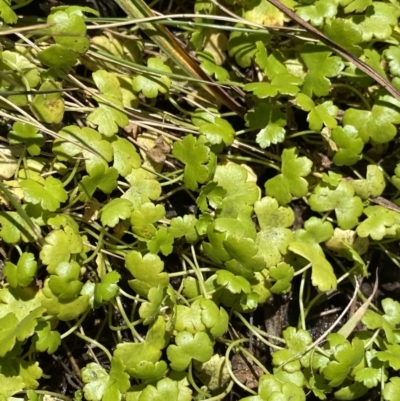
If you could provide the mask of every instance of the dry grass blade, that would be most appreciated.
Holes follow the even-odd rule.
[[[199,66],[187,53],[173,35],[169,31],[166,27],[158,23],[152,22],[140,22],[139,26],[159,47],[164,53],[168,56],[186,73],[191,77],[204,81],[212,82],[205,72]],[[138,19],[154,17],[153,13],[143,0],[114,0],[127,14],[130,17]],[[209,93],[231,110],[242,116],[245,112],[244,108],[232,97],[225,91],[222,88],[201,83],[200,85]]]

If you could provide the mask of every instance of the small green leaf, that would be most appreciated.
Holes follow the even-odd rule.
[[[297,95],[296,100],[297,105],[303,110],[309,112],[307,119],[309,123],[309,127],[311,130],[320,131],[324,125],[329,128],[333,129],[337,127],[337,122],[335,118],[339,111],[338,107],[334,105],[332,101],[326,101],[316,106],[312,99],[305,94],[301,93]]]
[[[390,378],[390,382],[385,384],[385,385],[382,392],[383,397],[385,401],[399,401],[400,399],[400,378],[396,376]]]
[[[133,233],[143,239],[150,240],[155,234],[157,230],[154,224],[160,220],[165,217],[165,209],[163,205],[155,205],[150,202],[146,202],[137,209],[133,210],[131,214],[131,219],[132,229]]]
[[[167,256],[172,253],[173,248],[174,238],[172,234],[166,229],[166,228],[162,227],[156,231],[154,237],[148,241],[147,246],[151,253],[156,254],[160,252],[165,256]]]
[[[87,202],[90,200],[97,188],[106,194],[110,194],[118,185],[117,178],[118,180],[118,171],[113,167],[108,168],[104,167],[104,164],[98,164],[90,169],[89,175],[83,177],[81,181],[78,186],[82,193],[81,198],[82,200]]]
[[[358,136],[366,143],[371,139],[378,144],[389,143],[395,136],[397,131],[394,124],[400,124],[400,113],[398,109],[400,102],[396,101],[390,96],[384,96],[377,100],[370,111],[350,108],[346,110],[343,116],[343,125],[353,125],[358,131]]]
[[[302,47],[300,55],[308,70],[306,77],[305,77],[302,91],[304,95],[311,97],[314,95],[318,97],[327,96],[331,87],[330,78],[337,76],[344,67],[344,64],[340,57],[336,56],[331,56],[332,52],[329,48],[323,45],[306,43]],[[335,7],[334,3],[328,0],[320,0],[318,3],[330,4]]]
[[[387,344],[386,346],[386,350],[377,352],[377,358],[381,361],[388,362],[389,366],[395,370],[400,370],[400,344]]]
[[[308,182],[303,177],[309,176],[313,162],[306,157],[298,157],[298,151],[294,148],[290,148],[288,149],[284,149],[282,155],[282,165],[281,169],[282,173],[267,181],[265,187],[267,195],[275,197],[281,205],[286,205],[291,201],[293,196],[300,198],[306,195],[308,191]]]
[[[52,150],[59,160],[64,161],[68,161],[81,154],[85,160],[86,171],[90,175],[95,167],[98,165],[102,165],[106,168],[108,168],[108,163],[112,160],[113,154],[113,150],[111,145],[108,141],[104,140],[98,132],[88,127],[80,128],[77,126],[67,126],[58,132],[59,137],[54,140]],[[70,142],[72,141],[85,146],[85,149]]]
[[[194,335],[188,332],[184,331],[177,334],[175,338],[175,344],[170,345],[167,349],[167,356],[171,363],[171,368],[177,371],[182,371],[186,369],[190,363],[192,359],[201,362],[205,362],[209,360],[213,354],[213,347],[209,337],[205,332],[198,332]]]
[[[44,210],[55,211],[59,208],[61,202],[65,202],[68,198],[67,192],[64,189],[61,181],[50,176],[45,179],[44,185],[41,184],[29,178],[21,181],[20,183],[21,187],[24,191],[24,200],[33,204],[39,204]]]
[[[339,227],[343,229],[350,229],[357,225],[358,221],[358,217],[362,214],[363,210],[362,200],[358,196],[354,196],[354,188],[350,183],[342,180],[336,188],[331,185],[321,183],[316,186],[313,193],[309,199],[309,204],[312,210],[319,212],[325,212],[335,210],[336,215]]]
[[[61,344],[61,336],[59,332],[51,329],[51,324],[48,320],[47,322],[40,322],[35,328],[35,334],[37,338],[35,342],[35,346],[38,351],[43,352],[47,351],[48,354],[53,354],[58,348]]]
[[[143,296],[147,297],[150,288],[159,286],[166,287],[169,283],[169,278],[167,273],[163,272],[164,264],[158,256],[149,253],[143,256],[138,251],[131,251],[126,257],[126,267],[136,279],[128,281],[129,284],[134,291]]]
[[[324,377],[328,380],[331,387],[336,387],[342,384],[352,368],[353,368],[359,364],[364,356],[364,344],[360,339],[354,338],[351,344],[347,340],[341,344],[335,346],[334,355],[335,360],[331,361],[323,370]]]
[[[40,148],[44,145],[44,138],[37,128],[25,123],[19,122],[15,122],[13,125],[13,130],[8,133],[8,138],[11,144],[18,144],[20,143],[25,144],[28,152],[31,156],[38,156],[41,152]]]
[[[17,266],[7,260],[4,266],[4,274],[10,286],[14,288],[18,286],[24,287],[28,286],[32,282],[37,270],[37,263],[35,259],[35,256],[31,253],[24,252],[20,257],[18,261]]]
[[[152,99],[157,97],[159,93],[165,94],[168,93],[171,83],[169,77],[163,75],[162,73],[172,73],[171,69],[161,60],[153,57],[148,59],[147,65],[150,69],[159,71],[162,74],[158,75],[158,76],[152,73],[151,74],[139,75],[133,78],[133,87],[134,91],[138,92],[142,92],[145,97]]]
[[[175,142],[172,153],[180,161],[185,164],[184,173],[184,182],[188,189],[195,190],[198,188],[198,183],[203,184],[209,177],[210,172],[205,164],[209,161],[210,155],[210,149],[205,144],[205,140],[201,138],[197,139],[192,135],[190,134],[185,136],[182,142]]]
[[[124,372],[125,368],[121,360],[117,358],[113,358],[111,361],[111,367],[109,375],[98,363],[89,363],[86,367],[82,369],[82,380],[85,384],[83,389],[84,391],[85,399],[91,401],[119,401],[129,388],[130,387],[130,383],[128,374]]]
[[[125,178],[131,186],[122,197],[131,201],[134,209],[145,203],[158,199],[161,193],[161,187],[159,182],[155,179],[155,175],[141,168],[137,169],[133,169],[131,173],[127,176]]]
[[[107,273],[101,278],[101,282],[95,284],[95,291],[94,293],[95,301],[99,304],[110,301],[112,299],[116,296],[119,290],[118,282],[121,277],[119,273],[115,271],[112,271]]]
[[[376,165],[368,165],[367,170],[366,179],[353,180],[352,184],[355,190],[356,195],[360,196],[363,199],[374,198],[380,196],[383,192],[386,186],[385,181],[384,175],[381,168]]]
[[[364,209],[363,213],[368,217],[358,225],[356,230],[358,235],[363,238],[370,236],[374,240],[378,241],[386,237],[395,236],[400,226],[400,214],[394,211],[390,210],[382,206],[376,205],[374,206],[370,206]]]
[[[233,31],[230,35],[228,46],[229,57],[234,57],[238,65],[243,68],[248,68],[251,64],[252,60],[257,52],[256,43],[260,41],[266,45],[270,40],[270,35],[262,33],[256,31],[252,32]],[[237,24],[237,27],[244,28],[243,24]]]
[[[347,125],[343,127],[337,127],[332,130],[331,134],[331,138],[335,143],[337,147],[336,152],[333,157],[333,161],[337,166],[352,165],[361,159],[361,153],[363,149],[364,145],[363,140],[358,137],[358,131],[353,126]]]
[[[113,166],[118,172],[121,176],[125,177],[131,173],[132,169],[138,169],[141,164],[140,157],[132,143],[126,139],[118,136],[115,141],[111,142],[111,147],[112,145],[114,156],[114,162]]]
[[[76,13],[72,14],[62,11],[58,11],[49,15],[47,21],[50,25],[50,30],[56,43],[62,45],[71,50],[80,54],[85,53],[89,47],[90,42],[86,37],[86,27],[83,15],[79,15]]]
[[[310,22],[313,26],[319,26],[323,25],[325,19],[329,20],[336,16],[337,12],[337,2],[333,2],[328,0],[319,0],[313,3],[315,4],[301,6],[296,9],[298,15],[305,20]]]
[[[333,271],[331,264],[325,259],[324,255],[319,252],[310,245],[300,242],[292,242],[288,248],[291,252],[303,257],[311,263],[312,267],[312,284],[317,287],[321,291],[325,292],[331,289],[336,289],[337,283],[336,277]]]
[[[41,303],[44,308],[46,308],[48,314],[53,316],[60,320],[64,321],[68,321],[73,320],[77,318],[85,312],[89,306],[89,299],[87,295],[80,296],[69,302],[61,302],[54,293],[53,294],[48,284],[48,280],[46,280],[44,285],[43,292],[44,297],[41,299]]]
[[[366,42],[370,41],[374,37],[379,40],[383,40],[387,39],[391,36],[393,29],[397,24],[397,20],[400,14],[400,11],[397,5],[378,2],[373,2],[370,6],[366,8],[365,13],[361,15],[353,15],[352,18],[353,22],[360,28],[363,34],[363,41]]]
[[[282,113],[271,105],[266,103],[260,103],[255,109],[255,110],[246,114],[245,118],[247,126],[254,129],[262,129],[257,133],[256,141],[262,149],[268,147],[272,144],[275,144],[283,142],[285,138],[285,127],[287,123],[285,114]]]
[[[59,124],[62,120],[64,116],[64,111],[65,105],[64,100],[62,97],[62,91],[50,93],[35,95],[31,104],[30,103],[30,107],[32,111],[38,120],[50,124]],[[39,92],[44,91],[51,91],[58,90],[62,89],[61,84],[51,81],[46,81],[39,87]]]
[[[54,44],[42,50],[38,54],[38,58],[41,63],[51,68],[56,68],[54,69],[62,68],[66,68],[71,67],[75,65],[78,59],[78,54],[63,45],[59,44]]]
[[[295,96],[300,90],[298,86],[304,83],[302,79],[293,75],[289,73],[285,72],[274,76],[270,83],[266,82],[259,82],[246,84],[243,89],[247,91],[253,92],[258,98],[262,99],[270,97],[276,97],[278,94],[285,95]]]
[[[227,146],[230,146],[234,140],[235,132],[233,128],[229,122],[219,117],[216,117],[213,122],[205,123],[200,126],[200,133],[204,135],[210,144],[214,145],[223,143]]]
[[[197,233],[196,226],[197,220],[195,216],[190,214],[191,215],[186,215],[173,218],[170,223],[169,232],[176,238],[180,238],[184,237],[187,242],[192,244],[197,242],[199,238],[198,231]]]
[[[132,202],[127,199],[120,198],[116,198],[111,201],[104,206],[101,210],[101,215],[100,219],[103,225],[103,226],[114,227],[117,225],[120,220],[124,220],[130,217],[131,213],[133,207]]]
[[[62,302],[69,302],[75,299],[79,294],[84,284],[79,280],[80,272],[80,267],[78,263],[74,261],[70,263],[66,262],[61,263],[51,272],[55,273],[51,275],[48,281],[48,285],[53,294]]]

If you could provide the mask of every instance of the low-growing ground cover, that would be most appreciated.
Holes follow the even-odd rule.
[[[319,399],[399,401],[400,337],[399,269],[400,207],[400,166],[397,134],[400,117],[399,1],[358,0],[227,0],[169,1],[115,0],[115,6],[103,1],[63,3],[2,0],[0,4],[1,30],[0,89],[0,228],[2,271],[0,290],[0,399],[113,401],[200,400],[294,401]]]

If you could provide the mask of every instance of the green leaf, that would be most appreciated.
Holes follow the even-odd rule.
[[[114,158],[114,162],[113,166],[118,172],[121,176],[125,177],[131,173],[133,169],[138,169],[141,164],[140,157],[136,150],[135,146],[131,142],[124,138],[117,137],[115,141],[111,142],[111,145],[113,149]]]
[[[58,44],[62,45],[71,50],[80,54],[85,53],[89,47],[90,42],[86,37],[86,26],[84,20],[84,16],[76,13],[69,13],[62,11],[58,11],[49,15],[47,21],[50,25],[50,31],[53,36],[54,41]]]
[[[269,374],[261,376],[259,383],[258,392],[259,396],[255,399],[249,398],[242,400],[253,401],[262,401],[266,400],[271,401],[305,401],[306,398],[304,392],[300,387],[295,384],[291,382],[283,383],[276,378],[275,375]]]
[[[331,387],[336,387],[342,384],[344,380],[345,380],[351,369],[358,365],[364,357],[364,344],[360,339],[354,338],[351,344],[347,340],[341,344],[335,346],[334,355],[335,360],[331,361],[323,370],[324,377],[328,380]]]
[[[171,69],[160,59],[153,57],[148,59],[147,66],[151,69],[155,70],[160,71],[160,75],[151,74],[139,75],[133,78],[133,82],[132,82],[134,91],[138,92],[142,92],[145,97],[150,99],[157,98],[159,92],[163,94],[168,93],[171,83],[169,77],[163,75],[162,73],[172,73]]]
[[[75,65],[78,59],[78,54],[72,50],[60,44],[54,44],[40,51],[37,56],[40,62],[48,67],[57,69],[62,68],[66,69]]]
[[[205,362],[209,360],[213,354],[213,347],[209,337],[205,332],[198,332],[194,334],[184,331],[177,334],[175,338],[175,344],[170,345],[167,349],[167,356],[171,363],[171,368],[177,371],[182,371],[186,369],[190,363],[192,359],[201,362]]]
[[[295,96],[299,91],[298,85],[302,85],[303,81],[304,80],[289,73],[282,73],[274,76],[270,83],[266,82],[259,82],[247,84],[243,88],[244,90],[253,92],[258,98],[262,99],[270,97],[276,97],[278,94],[285,95]]]
[[[165,326],[166,324],[163,317],[159,316],[157,320],[151,325],[144,342],[136,343],[121,343],[117,345],[114,355],[116,358],[120,358],[125,366],[125,371],[131,376],[138,379],[144,379],[154,381],[161,379],[164,375],[167,369],[167,363],[163,360],[160,361],[161,353],[161,349],[165,348],[169,339],[165,331]]]
[[[51,176],[50,176],[45,179],[44,185],[41,184],[29,178],[21,181],[20,184],[24,192],[24,200],[35,205],[39,204],[44,210],[55,211],[59,208],[61,202],[65,202],[68,198],[67,192],[65,190],[61,181]]]
[[[96,283],[94,295],[96,303],[100,304],[104,302],[108,302],[116,296],[119,290],[118,282],[121,277],[119,273],[115,271],[112,271],[105,274],[101,279],[101,283]]]
[[[316,106],[312,99],[305,94],[301,93],[297,95],[296,100],[297,105],[303,110],[309,112],[307,119],[309,123],[309,129],[316,131],[320,131],[324,125],[329,128],[333,129],[337,127],[337,122],[335,118],[339,111],[338,107],[334,105],[332,101],[326,101]]]
[[[82,369],[82,380],[85,384],[83,389],[85,398],[90,401],[116,401],[121,400],[122,396],[130,388],[130,383],[128,374],[124,372],[125,367],[121,360],[117,358],[113,358],[111,361],[111,367],[109,375],[103,367],[96,363],[89,363],[86,367]]]
[[[108,163],[112,160],[113,154],[113,150],[111,145],[108,141],[104,140],[98,132],[88,127],[80,128],[77,126],[67,126],[57,133],[60,138],[56,138],[53,143],[53,152],[60,161],[67,161],[81,154],[85,160],[86,172],[91,175],[92,172],[97,165],[102,165],[106,168],[108,168]],[[86,149],[72,143],[70,141],[83,145]]]
[[[358,136],[362,139],[364,143],[367,143],[370,139],[379,144],[388,143],[395,137],[397,131],[395,126],[393,124],[400,124],[400,114],[398,110],[400,103],[389,96],[384,96],[377,101],[375,103],[370,111],[350,108],[345,111],[342,121],[343,125],[353,125],[358,131]]]
[[[261,33],[256,31],[252,32],[233,31],[230,35],[228,46],[228,52],[230,57],[234,57],[238,65],[243,68],[248,68],[251,64],[252,60],[257,52],[256,43],[260,41],[265,44],[268,44],[271,36],[269,34]],[[237,24],[237,27],[245,27],[241,24]]]
[[[331,87],[331,83],[328,78],[336,77],[344,67],[344,64],[341,58],[337,56],[331,56],[332,52],[329,48],[323,45],[306,43],[302,47],[300,55],[308,70],[304,80],[302,91],[303,94],[311,97],[314,95],[318,97],[327,96]],[[331,1],[327,0],[320,0],[319,3],[325,1],[325,3],[329,3],[335,7]]]
[[[383,397],[385,401],[399,401],[400,399],[400,378],[396,376],[390,378],[390,382],[385,384],[385,385],[382,392]]]
[[[156,231],[154,237],[148,241],[147,246],[151,253],[156,254],[160,252],[165,256],[167,256],[172,253],[173,248],[174,238],[172,234],[166,229],[166,228],[162,227]]]
[[[83,248],[82,238],[78,235],[80,234],[68,225],[63,229],[52,230],[45,238],[45,243],[40,253],[40,258],[45,265],[48,265],[48,271],[52,274],[58,265],[64,262],[69,262],[71,254],[78,254],[82,252]]]
[[[389,46],[384,52],[384,57],[388,60],[389,70],[390,68],[390,73],[395,76],[400,76],[400,49],[396,46]]]
[[[331,289],[336,289],[337,283],[336,277],[333,271],[331,264],[326,260],[324,255],[319,252],[312,246],[302,242],[293,242],[287,247],[290,251],[304,258],[310,262],[312,266],[312,276],[311,274],[312,284],[315,286],[321,291],[325,292]]]
[[[196,190],[198,187],[198,183],[205,183],[210,174],[208,167],[204,164],[210,160],[210,149],[205,145],[205,141],[201,136],[198,140],[192,135],[190,134],[185,136],[182,142],[175,142],[172,153],[178,160],[185,164],[184,171],[184,182],[187,188],[191,190]]]
[[[137,169],[133,169],[131,173],[127,176],[125,178],[131,186],[122,197],[131,201],[134,209],[147,202],[158,199],[161,193],[161,187],[158,181],[155,179],[153,174],[141,168]]]
[[[163,205],[154,205],[151,201],[143,204],[137,209],[133,210],[131,214],[131,219],[132,229],[133,233],[139,236],[144,239],[149,240],[154,236],[157,230],[153,224],[165,217],[165,209]]]
[[[335,143],[337,149],[333,149],[337,152],[333,155],[332,161],[338,166],[348,166],[354,164],[361,159],[362,155],[361,155],[364,145],[363,140],[358,137],[358,133],[357,129],[350,125],[347,125],[343,127],[337,127],[332,130],[331,134],[331,138]]]
[[[14,244],[18,243],[21,239],[25,242],[32,242],[36,240],[36,236],[28,225],[26,221],[16,212],[0,212],[0,226],[1,224],[0,236],[5,242],[10,244]]]
[[[358,235],[363,238],[370,236],[374,240],[380,240],[386,237],[395,236],[400,226],[400,214],[394,211],[390,210],[382,206],[376,205],[374,206],[370,206],[364,209],[363,213],[368,217],[358,225],[356,230]]]
[[[19,287],[17,286],[24,287],[29,286],[37,272],[37,263],[34,254],[25,252],[20,256],[17,265],[15,265],[9,261],[5,263],[3,272],[10,286],[14,288]]]
[[[288,245],[292,240],[292,234],[291,230],[287,228],[293,224],[294,220],[293,210],[288,207],[279,207],[278,202],[274,199],[269,197],[265,197],[256,202],[254,208],[261,229],[257,234],[256,244],[258,247],[258,256],[262,257],[266,263],[266,267],[271,267],[276,265],[281,261],[282,255],[286,254]]]
[[[233,294],[247,293],[251,293],[251,286],[248,280],[246,280],[243,276],[239,275],[235,275],[229,271],[223,270],[218,270],[216,273],[217,278],[216,279],[217,284],[224,287]]]
[[[398,344],[387,344],[386,346],[386,350],[377,352],[377,358],[381,361],[388,362],[389,366],[395,370],[400,370],[400,345]]]
[[[196,243],[199,238],[199,235],[196,228],[196,224],[198,221],[195,216],[190,214],[191,215],[186,215],[173,218],[170,223],[169,232],[176,238],[180,238],[184,237],[187,242],[192,244]]]
[[[362,179],[354,180],[351,182],[355,190],[356,195],[360,197],[365,200],[369,198],[374,198],[380,196],[383,192],[386,186],[385,181],[384,175],[381,168],[376,165],[368,165],[367,170],[366,179]]]
[[[298,150],[294,148],[289,148],[282,151],[282,165],[281,169],[282,173],[268,180],[265,185],[267,195],[275,197],[281,205],[286,205],[291,201],[293,196],[300,198],[306,195],[308,191],[308,182],[303,178],[310,174],[312,165],[312,161],[305,157],[298,157]]]
[[[294,268],[286,263],[280,263],[276,266],[274,266],[269,269],[269,274],[272,279],[276,280],[270,289],[270,292],[276,294],[285,294],[289,292],[291,288],[291,282],[294,276]]]
[[[44,322],[39,322],[35,329],[35,334],[36,338],[34,343],[37,351],[43,352],[47,351],[48,354],[53,354],[58,348],[61,344],[61,337],[59,332],[51,329],[51,323],[48,321]]]
[[[19,392],[25,388],[25,384],[22,377],[20,376],[8,377],[0,373],[0,382],[2,383],[2,387],[0,391],[0,396],[1,401],[7,401],[12,399],[11,396]],[[0,14],[4,19],[4,13],[1,8],[2,4],[0,2]]]
[[[136,279],[128,281],[128,282],[132,289],[140,295],[147,297],[150,288],[159,286],[163,287],[167,287],[169,283],[169,278],[167,273],[163,272],[164,265],[160,258],[156,255],[149,253],[143,256],[138,251],[132,251],[127,254],[125,261],[126,267],[135,278]]]
[[[139,316],[144,319],[143,324],[147,325],[155,321],[158,315],[163,302],[166,295],[166,287],[157,286],[159,287],[154,287],[149,290],[148,295],[149,302],[143,302],[139,309]]]
[[[345,229],[350,229],[357,225],[358,221],[358,217],[363,213],[363,205],[361,199],[354,195],[354,189],[352,185],[342,179],[336,188],[329,184],[321,183],[316,186],[313,193],[309,199],[309,204],[312,210],[319,212],[325,212],[335,210],[337,220],[340,228]]]
[[[269,147],[271,144],[275,144],[283,142],[285,138],[285,130],[284,128],[287,124],[285,115],[271,105],[266,103],[260,103],[254,110],[246,114],[245,118],[246,122],[246,126],[256,130],[261,129],[258,133],[255,141],[263,148]]]
[[[50,93],[35,95],[30,106],[32,111],[38,120],[50,124],[59,124],[63,120],[64,114],[65,103],[62,97],[62,91]],[[39,92],[44,91],[51,91],[63,89],[62,88],[61,84],[51,81],[46,81],[39,87]]]
[[[80,267],[78,263],[74,261],[70,263],[66,262],[61,263],[54,269],[53,273],[50,277],[48,283],[50,289],[54,295],[56,295],[59,300],[63,302],[69,302],[75,299],[79,294],[84,284],[79,280],[80,272]]]
[[[19,122],[15,122],[13,125],[13,130],[8,133],[8,138],[11,144],[17,144],[21,143],[25,145],[29,154],[32,156],[38,156],[41,150],[40,149],[45,143],[44,139],[43,134],[39,133],[39,130],[31,125],[25,123]]]
[[[290,327],[283,331],[283,336],[286,342],[287,349],[281,350],[274,352],[273,357],[273,363],[276,367],[284,363],[283,369],[288,372],[292,373],[301,369],[300,360],[296,360],[286,363],[290,359],[294,357],[302,355],[306,350],[308,346],[312,343],[312,339],[309,333],[305,330],[297,330],[293,327]]]
[[[201,124],[199,132],[204,135],[208,142],[213,145],[220,144],[223,142],[226,146],[230,146],[234,140],[235,132],[233,128],[229,122],[219,117],[216,117],[213,122]]]
[[[117,109],[123,109],[123,96],[120,87],[120,82],[116,76],[104,70],[100,70],[93,73],[93,79],[96,85],[102,94],[102,99],[99,97],[94,97],[100,106],[88,116],[87,121],[92,123],[98,126],[98,131],[108,137],[112,136],[119,131],[119,127],[123,128],[128,125],[129,121],[125,112]]]
[[[390,298],[387,298],[382,301],[382,307],[386,314],[381,315],[371,310],[367,310],[365,314],[362,319],[363,324],[367,325],[367,328],[371,330],[375,330],[379,328],[384,330],[386,338],[389,343],[393,343],[397,342],[395,334],[393,330],[395,330],[397,325],[400,323],[400,303]]]
[[[225,81],[229,80],[230,76],[228,71],[224,68],[218,65],[216,65],[214,57],[210,53],[202,52],[197,52],[197,56],[201,62],[200,67],[205,71],[208,76],[212,76],[214,75],[217,81]]]
[[[102,98],[94,96],[94,98],[99,105],[87,118],[87,122],[97,125],[99,132],[107,137],[111,137],[118,132],[119,128],[123,128],[129,124],[129,120],[125,112],[121,111],[124,106],[122,101],[112,96],[106,94],[102,94]]]
[[[358,13],[362,13],[366,8],[372,4],[373,0],[340,0],[339,2],[342,7],[344,7],[344,11],[346,14],[355,12]]]
[[[165,400],[188,401],[192,401],[192,390],[189,389],[186,384],[181,383],[184,381],[171,380],[173,379],[166,377],[158,381],[156,385],[147,385],[145,389],[141,393],[137,401],[160,401]]]
[[[10,6],[10,1],[8,0],[1,0],[0,5],[0,17],[3,19],[6,24],[14,24],[18,21],[18,17]],[[5,397],[8,397],[12,395],[12,394],[3,393]]]
[[[118,224],[120,220],[124,220],[130,217],[133,207],[132,202],[127,199],[117,198],[112,200],[103,207],[101,211],[100,219],[103,225],[103,226],[114,227]]]
[[[41,299],[41,303],[44,308],[46,308],[48,314],[53,316],[60,320],[65,321],[69,321],[77,318],[85,312],[89,306],[89,299],[87,295],[80,296],[69,302],[63,302],[59,300],[55,294],[53,294],[48,284],[48,280],[46,280],[44,285],[43,292],[44,297]]]
[[[397,24],[397,20],[400,14],[398,5],[394,5],[380,2],[373,2],[370,6],[365,9],[365,14],[352,16],[353,21],[361,30],[363,34],[363,41],[366,42],[370,41],[374,37],[379,40],[383,40],[387,39],[391,36],[393,29]]]
[[[319,26],[323,25],[325,19],[331,20],[336,16],[337,12],[337,1],[321,0],[317,0],[314,4],[298,7],[296,10],[297,14],[303,19],[310,22],[313,26]]]
[[[14,289],[10,288],[4,288],[0,290],[0,356],[4,356],[9,351],[13,348],[17,340],[21,342],[33,335],[35,327],[38,323],[38,318],[42,316],[45,310],[41,306],[39,293],[28,287],[23,289],[19,288]]]
[[[336,43],[343,47],[343,48],[357,56],[359,56],[362,54],[361,47],[357,45],[362,42],[362,32],[351,20],[339,18],[334,18],[330,24],[324,26],[324,32],[326,36]],[[366,0],[359,0],[364,1]]]

